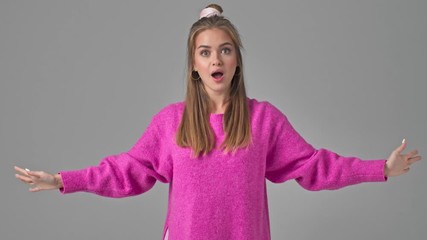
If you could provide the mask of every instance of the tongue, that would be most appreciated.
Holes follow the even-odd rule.
[[[211,75],[216,79],[218,79],[222,77],[223,75],[224,74],[217,72],[219,73],[215,73]]]

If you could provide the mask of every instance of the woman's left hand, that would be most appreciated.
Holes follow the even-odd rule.
[[[385,169],[384,173],[386,177],[398,176],[408,172],[410,168],[410,165],[420,160],[421,160],[421,156],[418,156],[418,151],[414,150],[406,154],[401,153],[405,150],[407,144],[405,140],[403,140],[401,145],[393,151],[386,162]]]

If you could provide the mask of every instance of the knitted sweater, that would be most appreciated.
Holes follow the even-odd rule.
[[[260,102],[254,99],[248,99],[252,142],[247,148],[240,149],[233,155],[225,154],[217,148],[225,138],[223,127],[223,114],[210,114],[210,123],[215,135],[216,148],[204,157],[194,158],[190,149],[177,146],[175,142],[175,135],[184,110],[184,103],[175,103],[167,106],[155,115],[144,133],[129,151],[106,157],[98,165],[79,170],[60,172],[63,183],[62,193],[69,193],[83,191],[114,198],[132,196],[143,193],[151,189],[157,180],[164,183],[169,183],[169,194],[167,214],[163,232],[163,239],[167,230],[169,235],[169,240],[197,240],[201,239],[220,240],[228,239],[239,240],[271,240],[266,183],[266,179],[274,183],[281,183],[294,178],[303,188],[314,191],[325,189],[335,189],[363,182],[387,181],[384,175],[385,160],[364,160],[354,157],[344,157],[325,149],[315,149],[300,136],[291,125],[284,114],[268,102]]]

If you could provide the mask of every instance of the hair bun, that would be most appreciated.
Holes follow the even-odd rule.
[[[200,15],[199,19],[203,18],[204,17],[218,16],[222,16],[223,9],[222,8],[222,7],[216,4],[210,4],[204,8],[200,13]]]

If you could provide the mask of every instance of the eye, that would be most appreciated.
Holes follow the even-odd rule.
[[[201,52],[200,50],[200,55],[205,57],[209,56],[209,51],[207,50],[202,50]]]
[[[227,47],[225,48],[223,48],[221,52],[224,54],[230,54],[231,53],[231,49]]]

